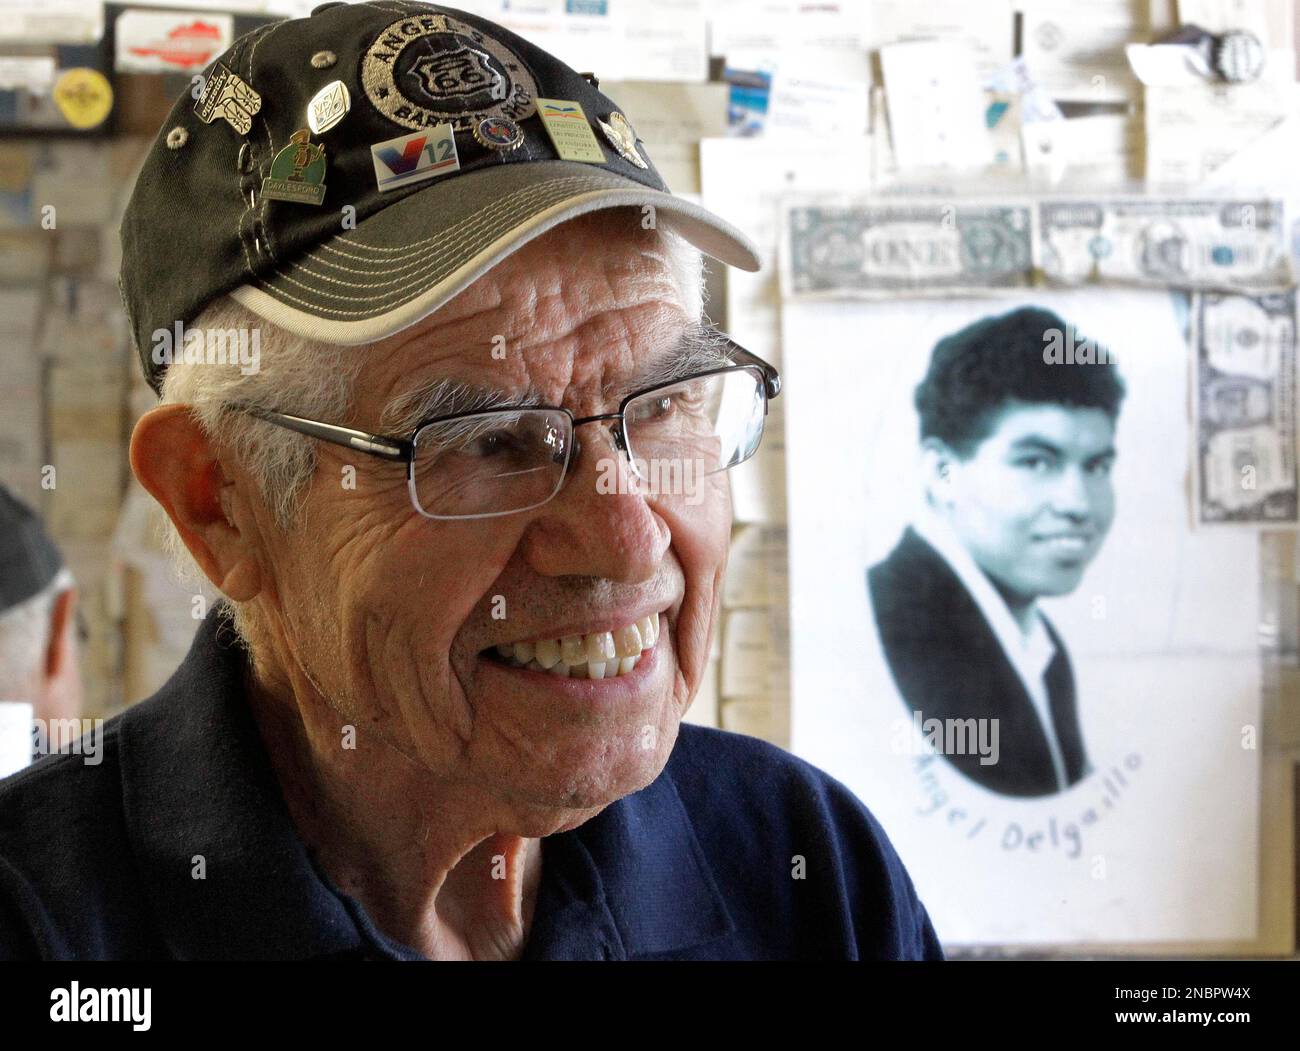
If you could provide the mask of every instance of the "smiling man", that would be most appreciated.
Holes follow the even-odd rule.
[[[108,725],[100,768],[53,756],[0,786],[0,955],[70,958],[615,959],[941,959],[934,929],[885,833],[859,800],[829,776],[763,741],[681,723],[702,681],[717,620],[731,521],[726,472],[757,449],[777,372],[703,323],[702,254],[757,270],[754,246],[721,219],[668,193],[632,127],[594,81],[490,22],[423,4],[334,5],[242,38],[209,72],[204,97],[175,107],[141,174],[124,222],[123,291],[142,364],[162,403],[137,422],[130,454],[136,476],[169,514],[181,549],[224,596],[200,627],[187,660],[161,692]],[[204,338],[170,344],[152,338],[180,324]],[[255,345],[259,354],[220,357],[207,348]],[[46,814],[75,815],[52,840]]]
[[[1065,644],[1037,605],[1038,598],[1071,594],[1100,548],[1116,513],[1110,471],[1116,455],[1113,432],[1125,388],[1107,351],[1085,365],[1055,361],[1050,349],[1062,340],[1085,343],[1060,317],[1044,309],[1029,307],[979,321],[939,341],[914,399],[920,420],[925,507],[886,559],[868,570],[868,588],[886,660],[905,703],[921,723],[961,729],[944,735],[945,757],[962,774],[991,791],[1014,796],[1040,796],[1059,792],[1082,779],[1091,770],[1077,714],[1074,677]]]

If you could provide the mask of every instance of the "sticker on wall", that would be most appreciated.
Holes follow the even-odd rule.
[[[129,9],[121,14],[115,24],[115,72],[139,73],[198,72],[230,47],[233,39],[233,16],[226,14],[164,12]]]
[[[54,83],[53,96],[56,105],[68,123],[78,130],[89,130],[103,123],[111,112],[113,101],[112,88],[107,78],[97,70],[81,67],[65,70]]]

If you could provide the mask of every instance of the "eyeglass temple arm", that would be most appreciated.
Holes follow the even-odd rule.
[[[776,368],[743,347],[727,336],[732,360],[739,364],[755,365],[763,372],[765,391],[769,399],[777,397],[780,393],[782,386],[780,374]]]
[[[239,405],[235,408],[271,423],[285,428],[388,460],[406,462],[410,459],[411,443],[407,441],[307,419],[252,406]]]

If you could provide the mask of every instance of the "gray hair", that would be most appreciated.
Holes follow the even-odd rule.
[[[65,565],[56,574],[52,581],[36,594],[0,614],[0,701],[34,701],[40,674],[40,666],[50,641],[51,619],[55,604],[60,595],[74,587],[76,579]]]
[[[260,354],[257,370],[246,371],[234,359],[228,364],[210,364],[176,358],[164,374],[160,404],[188,405],[202,430],[216,446],[229,450],[253,479],[278,528],[286,532],[302,527],[306,512],[303,496],[317,467],[315,440],[231,409],[234,403],[283,412],[324,422],[343,423],[351,410],[366,348],[320,343],[299,337],[261,319],[226,295],[213,302],[187,327],[203,331],[258,332]],[[654,228],[665,261],[692,320],[703,317],[706,298],[703,254],[667,224]],[[206,583],[175,528],[169,528],[163,540],[181,581],[195,586]],[[231,603],[231,624],[243,639],[250,642],[255,628],[242,604]],[[394,414],[387,410],[382,421],[387,426]]]

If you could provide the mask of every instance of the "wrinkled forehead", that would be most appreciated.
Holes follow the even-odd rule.
[[[567,339],[544,345],[512,347],[500,336],[476,344],[440,343],[431,332],[419,335],[393,352],[385,381],[362,382],[358,401],[375,414],[386,431],[401,432],[437,416],[505,406],[563,405],[567,389],[581,387],[581,397],[598,399],[612,410],[627,396],[691,375],[730,365],[727,339],[703,322],[680,314],[664,323],[644,326],[626,325],[615,338]]]
[[[659,230],[631,230],[617,215],[596,213],[565,224],[520,247],[427,318],[367,350],[372,357],[357,387],[357,408],[369,416],[381,415],[387,425],[498,404],[554,404],[572,387],[584,397],[609,397],[726,362],[704,324],[698,251]]]

